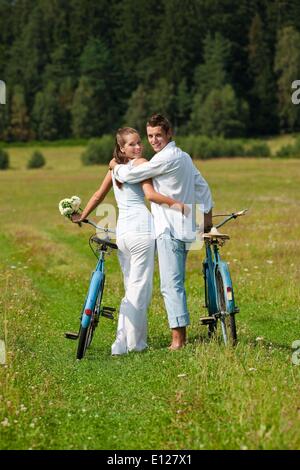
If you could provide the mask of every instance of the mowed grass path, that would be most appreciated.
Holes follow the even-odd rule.
[[[26,161],[32,149],[14,149],[10,151],[12,169],[0,173],[0,228],[0,339],[6,339],[7,365],[0,365],[0,449],[300,449],[300,405],[299,366],[292,364],[292,342],[300,338],[300,239],[300,166],[297,160],[241,159],[212,160],[196,163],[212,187],[216,211],[229,211],[249,207],[249,215],[225,227],[232,238],[223,249],[224,257],[229,261],[240,311],[237,317],[239,344],[235,349],[226,348],[216,341],[208,341],[206,328],[199,325],[199,316],[203,315],[202,251],[189,253],[187,265],[187,290],[192,323],[189,329],[189,342],[185,350],[168,352],[169,332],[156,269],[153,297],[149,314],[149,351],[118,358],[110,357],[110,347],[115,335],[116,323],[103,318],[92,345],[84,361],[75,361],[76,343],[64,339],[64,331],[77,329],[80,311],[95,260],[86,242],[92,230],[87,226],[80,229],[60,216],[57,206],[60,199],[76,194],[86,203],[106,172],[105,167],[82,167],[79,158],[82,148],[43,148],[48,164],[43,170],[26,170]],[[115,254],[108,258],[106,291],[103,304],[118,307],[123,294],[122,278]],[[111,192],[106,202],[115,201]]]

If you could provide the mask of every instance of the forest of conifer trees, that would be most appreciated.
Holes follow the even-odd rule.
[[[143,130],[147,116],[153,112],[168,114],[178,134],[221,135],[225,137],[268,135],[300,130],[300,107],[291,103],[291,83],[300,78],[300,2],[279,0],[59,0],[0,0],[0,79],[6,83],[7,97],[5,106],[0,105],[0,141],[54,140],[64,138],[87,138],[114,132],[116,128],[124,124]]]

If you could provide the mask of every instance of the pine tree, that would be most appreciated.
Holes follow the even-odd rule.
[[[24,90],[20,85],[16,85],[13,92],[11,106],[10,125],[9,130],[9,134],[13,140],[20,141],[24,141],[28,140],[31,135],[29,125],[29,119],[28,112],[25,100]]]
[[[171,117],[172,113],[172,109],[174,105],[174,88],[173,84],[168,82],[165,78],[161,78],[155,83],[153,87],[149,90],[147,99],[148,103],[149,114],[151,115],[157,113]]]
[[[203,13],[203,2],[198,0],[162,0],[163,9],[161,21],[155,21],[157,44],[154,56],[153,67],[157,72],[158,76],[166,78],[169,83],[173,83],[176,88],[185,76],[190,86],[192,80],[195,64],[199,63],[201,58],[201,44],[207,32],[206,25],[206,19]]]
[[[140,133],[144,133],[147,118],[150,114],[148,102],[147,97],[147,93],[143,85],[139,85],[137,89],[133,92],[128,102],[128,106],[127,111],[124,117],[124,125],[132,127],[137,129]]]
[[[35,94],[42,88],[41,78],[47,59],[48,48],[47,39],[47,32],[50,26],[45,23],[40,1],[34,5],[23,30],[18,33],[10,51],[10,59],[7,66],[7,81],[11,83],[23,85],[29,107],[31,107]]]
[[[252,20],[249,36],[249,73],[252,78],[253,84],[250,93],[251,115],[250,124],[251,122],[250,132],[262,134],[269,134],[273,133],[277,130],[276,107],[277,103],[275,78],[272,70],[271,55],[264,33],[265,28],[259,15],[257,13]]]
[[[53,140],[63,136],[61,133],[60,122],[60,111],[57,93],[57,86],[52,82],[48,82],[48,83],[43,91],[36,94],[32,115],[33,128],[38,139],[45,140]]]
[[[190,114],[191,108],[191,94],[188,89],[187,82],[186,78],[183,78],[179,84],[177,89],[176,102],[176,114],[175,112],[176,120],[173,127],[178,128],[178,132],[181,134],[186,134],[188,127],[188,122]]]
[[[100,124],[98,118],[98,111],[95,105],[95,92],[91,82],[87,77],[83,76],[80,80],[77,88],[75,92],[71,109],[72,123],[72,135],[77,138],[99,136],[100,134]]]
[[[71,137],[72,134],[71,129],[71,125],[72,117],[71,112],[74,95],[74,79],[71,77],[66,77],[59,83],[58,90],[58,99],[60,114],[60,132],[63,137]]]
[[[74,72],[73,65],[71,61],[72,57],[70,48],[68,44],[62,43],[50,54],[50,60],[46,65],[43,74],[43,80],[46,85],[50,80],[58,85],[67,77],[74,76]],[[75,81],[75,76],[72,80]]]
[[[163,12],[163,4],[154,0],[123,0],[120,2],[114,2],[113,13],[115,17],[116,25],[113,36],[115,52],[114,56],[122,76],[122,82],[124,85],[123,93],[129,93],[125,98],[128,98],[140,83],[147,87],[157,76],[158,71],[156,53],[158,45],[158,33],[161,23],[164,19]],[[167,55],[162,51],[164,59]]]
[[[220,89],[228,80],[227,70],[226,69],[230,55],[230,44],[228,40],[223,37],[218,33],[213,36],[209,33],[204,40],[204,51],[203,58],[204,60],[202,64],[198,65],[195,71],[195,83],[196,93],[203,97],[207,96],[210,91],[214,89]]]
[[[94,38],[88,42],[80,58],[80,62],[81,80],[76,91],[76,98],[72,111],[73,119],[76,113],[78,122],[79,116],[74,108],[80,103],[81,110],[84,102],[84,108],[88,99],[90,116],[86,115],[82,122],[88,122],[88,130],[86,135],[95,135],[103,134],[109,131],[118,124],[118,120],[120,120],[120,112],[122,109],[122,102],[117,102],[115,97],[118,93],[118,83],[119,75],[109,53],[108,49],[103,41]],[[73,122],[73,129],[79,129]],[[89,113],[87,109],[83,114]],[[79,126],[81,132],[85,131]]]
[[[222,89],[213,89],[197,109],[197,114],[193,118],[194,127],[193,130],[198,133],[210,136],[215,136],[234,137],[244,135],[248,112],[248,107],[246,103],[238,100],[231,85],[227,84]]]
[[[294,131],[300,129],[300,110],[299,106],[293,104],[291,100],[292,90],[291,88],[292,82],[300,77],[300,51],[299,47],[300,41],[300,33],[291,26],[287,26],[278,32],[278,36],[275,60],[275,71],[277,75],[278,97],[278,107],[280,122],[280,127],[282,131]]]
[[[218,113],[218,101],[223,112],[224,104],[222,101],[222,94],[228,95],[229,91],[224,87],[228,81],[228,76],[226,68],[229,59],[230,51],[230,43],[217,32],[214,36],[208,34],[204,42],[204,62],[197,66],[195,73],[195,93],[193,97],[191,114],[189,127],[192,132],[208,132],[209,134],[221,132],[217,126],[214,132],[208,123],[213,119],[212,113]],[[208,116],[204,116],[204,109]],[[236,100],[235,93],[232,99]],[[225,126],[222,123],[221,128]]]

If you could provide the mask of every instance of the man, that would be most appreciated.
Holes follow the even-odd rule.
[[[165,195],[187,204],[201,204],[204,208],[204,228],[208,230],[211,226],[212,208],[213,204],[210,190],[208,185],[198,170],[194,165],[189,155],[178,148],[172,138],[171,126],[168,120],[160,114],[154,114],[147,123],[147,132],[148,140],[156,154],[149,162],[131,168],[127,165],[117,165],[113,159],[110,163],[110,167],[113,171],[116,179],[123,183],[137,183],[152,177],[155,190]],[[163,205],[152,204],[151,209],[153,214],[158,255],[161,285],[161,292],[163,296],[168,316],[169,325],[172,332],[172,342],[169,349],[174,350],[182,348],[186,341],[186,327],[190,322],[186,299],[186,294],[184,285],[187,250],[186,245],[186,234],[177,230],[173,218],[180,217],[179,213]]]

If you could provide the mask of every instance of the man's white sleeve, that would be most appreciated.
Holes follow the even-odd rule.
[[[113,172],[115,177],[118,181],[122,183],[126,182],[131,183],[138,183],[147,179],[152,178],[164,173],[168,172],[168,162],[155,161],[155,162],[150,161],[134,167],[130,167],[127,165],[122,164],[120,165],[116,165]]]
[[[196,167],[195,168],[195,202],[198,204],[202,204],[204,207],[204,212],[207,213],[211,210],[213,206],[213,202],[211,192],[208,184]]]

